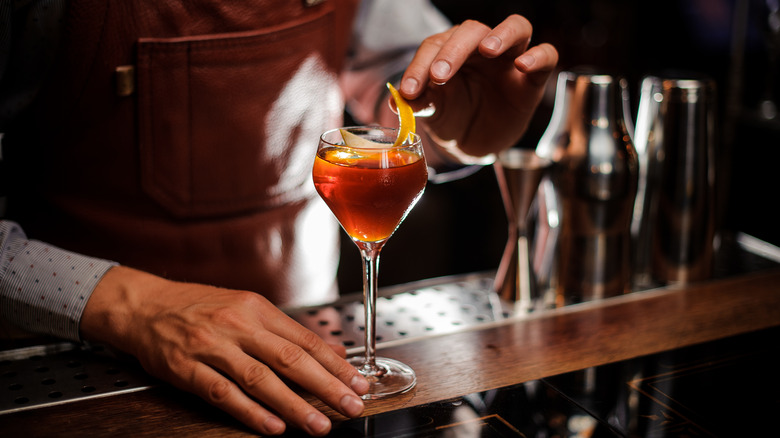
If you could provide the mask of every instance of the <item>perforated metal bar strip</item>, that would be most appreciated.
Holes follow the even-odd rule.
[[[146,374],[133,358],[118,355],[114,352],[99,345],[82,345],[70,343],[59,343],[0,352],[0,414],[15,412],[91,398],[144,390],[158,383]],[[438,279],[381,289],[377,304],[377,335],[379,348],[395,343],[412,341],[423,337],[453,332],[508,317],[511,313],[491,290],[492,275],[473,274],[465,276]],[[332,306],[287,311],[292,317],[333,343],[343,342],[351,355],[361,350],[364,344],[362,295],[348,295]]]
[[[377,300],[377,344],[379,348],[393,344],[409,342],[419,338],[450,333],[504,319],[512,315],[511,307],[500,300],[492,290],[493,276],[473,275],[456,279],[445,283],[409,285],[400,290],[387,290]],[[353,354],[363,349],[365,323],[362,298],[350,300],[330,306],[308,309],[289,313],[293,318],[331,343],[345,345],[349,354]]]

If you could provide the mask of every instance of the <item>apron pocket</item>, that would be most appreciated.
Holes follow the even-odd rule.
[[[331,111],[341,103],[333,101],[333,93],[337,86],[333,48],[332,9],[326,8],[291,23],[255,31],[193,37],[140,39],[138,47],[138,75],[139,143],[142,185],[145,192],[170,213],[179,217],[204,217],[235,214],[251,210],[271,207],[307,196],[309,172],[318,136],[323,127],[316,114]],[[287,111],[287,116],[277,118],[281,100],[290,101],[289,82],[296,76],[306,76],[302,82],[316,88],[297,89],[304,110]],[[297,147],[295,138],[305,130],[310,148]],[[312,73],[320,73],[320,81],[305,81]],[[307,128],[309,118],[319,126]],[[314,105],[306,105],[308,97]]]

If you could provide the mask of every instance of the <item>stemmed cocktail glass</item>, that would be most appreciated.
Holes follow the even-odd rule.
[[[412,369],[399,361],[387,358],[376,357],[376,302],[378,263],[381,249],[423,193],[427,180],[427,169],[419,136],[413,133],[399,145],[395,145],[398,134],[397,129],[374,127],[351,127],[327,131],[321,136],[313,168],[313,178],[316,189],[360,251],[363,260],[365,325],[365,355],[349,359],[370,382],[370,390],[364,398],[378,398],[407,391],[416,384],[416,376]]]

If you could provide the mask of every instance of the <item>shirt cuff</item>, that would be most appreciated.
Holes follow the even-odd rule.
[[[0,316],[25,330],[57,337],[73,341],[80,341],[79,325],[86,304],[94,289],[104,274],[117,263],[76,254],[36,240],[27,240],[20,228],[5,229],[4,246],[0,263]]]

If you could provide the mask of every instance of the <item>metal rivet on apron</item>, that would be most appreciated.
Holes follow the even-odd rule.
[[[324,2],[326,0],[303,0],[303,2],[306,7],[310,7],[318,5]]]
[[[115,71],[116,83],[116,94],[120,97],[124,97],[132,95],[135,89],[135,69],[133,65],[118,66]]]

